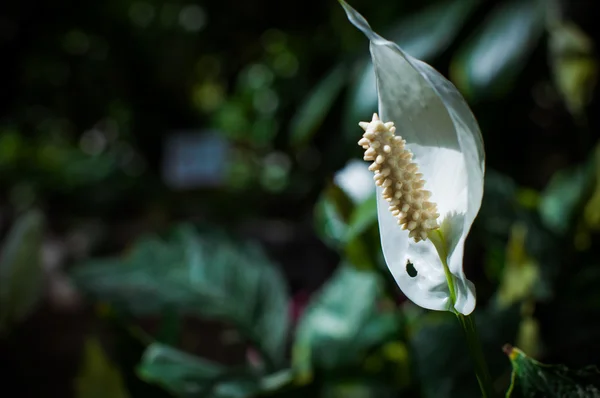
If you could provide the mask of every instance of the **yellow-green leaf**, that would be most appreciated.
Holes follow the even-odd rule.
[[[592,40],[576,25],[568,21],[555,21],[549,25],[549,45],[554,82],[566,105],[571,114],[578,118],[582,116],[586,106],[592,97],[598,76],[598,61],[594,49]]]
[[[510,238],[506,250],[506,263],[503,271],[502,278],[498,293],[498,302],[501,307],[508,307],[514,303],[531,297],[537,280],[539,279],[539,267],[536,261],[526,252],[525,245],[525,240],[527,231],[524,225],[517,224],[512,227]]]
[[[121,375],[118,370],[107,357],[99,341],[93,337],[88,337],[85,342],[83,359],[78,376],[75,381],[76,398],[129,398],[129,394],[124,386]]]

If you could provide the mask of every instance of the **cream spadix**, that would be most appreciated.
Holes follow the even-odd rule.
[[[417,305],[431,310],[454,310],[467,316],[475,307],[475,288],[463,273],[463,255],[465,239],[480,208],[483,191],[484,161],[483,143],[478,125],[463,97],[450,82],[430,66],[403,52],[401,48],[372,31],[367,21],[344,1],[340,0],[351,23],[363,32],[370,41],[370,49],[376,77],[380,119],[360,123],[365,132],[358,144],[366,148],[365,159],[374,161],[371,167],[378,185],[378,217],[382,246],[387,265],[404,294]],[[412,264],[417,272],[416,276],[409,275],[407,264]]]
[[[430,192],[424,189],[425,182],[422,178],[422,174],[418,172],[418,166],[412,162],[412,153],[405,148],[406,143],[401,137],[394,134],[396,129],[393,122],[384,123],[380,121],[378,115],[374,114],[371,122],[364,122],[358,123],[365,131],[362,139],[357,143],[365,149],[364,161],[374,161],[368,169],[375,172],[376,185],[383,189],[382,196],[390,205],[388,209],[398,220],[398,224],[409,231],[409,236],[417,242],[427,239],[429,232],[440,227],[436,220],[439,215],[436,211],[436,205],[428,200],[432,196]]]

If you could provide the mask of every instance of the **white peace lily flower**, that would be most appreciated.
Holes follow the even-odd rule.
[[[355,10],[340,0],[350,21],[368,37],[377,81],[380,121],[376,113],[372,121],[359,123],[366,132],[358,143],[366,149],[365,160],[374,160],[370,168],[375,173],[378,195],[378,218],[383,251],[387,264],[399,286],[406,296],[419,306],[433,310],[453,310],[467,316],[475,309],[475,287],[465,276],[463,269],[463,255],[465,239],[480,208],[483,193],[484,153],[482,137],[477,123],[468,106],[453,84],[430,66],[403,52],[401,48],[372,31],[367,21]],[[406,266],[411,262],[418,273],[411,277]],[[394,135],[397,127],[399,136]]]

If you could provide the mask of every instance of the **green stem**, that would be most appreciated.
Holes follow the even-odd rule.
[[[493,388],[492,378],[489,372],[485,358],[483,354],[482,346],[479,338],[475,322],[472,316],[468,315],[466,316],[457,312],[456,314],[465,334],[470,355],[474,362],[476,374],[480,389],[484,398],[490,398],[495,397],[495,392]]]
[[[476,375],[483,398],[492,398],[496,396],[493,387],[492,379],[485,359],[474,319],[469,315],[465,316],[454,309],[456,301],[456,290],[453,276],[449,269],[447,262],[447,256],[446,243],[443,235],[440,230],[436,230],[438,240],[435,245],[443,265],[449,289],[450,297],[452,305],[451,309],[457,317],[465,335],[470,356],[474,362]]]

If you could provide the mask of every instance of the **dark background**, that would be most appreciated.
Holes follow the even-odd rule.
[[[77,396],[72,384],[80,372],[85,336],[96,335],[128,381],[143,345],[129,362],[118,358],[124,325],[135,324],[151,334],[158,329],[156,316],[127,317],[127,321],[106,320],[95,297],[69,278],[72,271],[91,259],[127,253],[144,234],[165,234],[181,221],[225,233],[240,241],[253,240],[282,272],[293,304],[302,307],[343,261],[365,269],[342,244],[330,242],[332,232],[322,222],[333,214],[319,211],[328,200],[343,215],[350,200],[340,204],[333,176],[350,159],[361,157],[357,124],[376,110],[366,97],[362,109],[347,105],[358,98],[354,91],[368,54],[367,40],[350,24],[336,1],[129,1],[79,2],[3,1],[0,10],[0,238],[31,208],[39,209],[45,220],[41,245],[43,282],[37,307],[0,339],[1,395],[20,397]],[[478,309],[491,305],[497,295],[526,279],[506,282],[507,263],[534,264],[539,275],[526,294],[514,293],[526,304],[518,311],[532,331],[536,354],[546,362],[561,362],[576,367],[599,362],[600,301],[593,281],[599,281],[600,159],[596,154],[600,113],[596,82],[600,5],[595,1],[541,2],[539,29],[515,36],[512,21],[525,12],[517,11],[490,30],[497,69],[488,83],[479,82],[469,69],[481,62],[471,45],[484,35],[491,15],[510,1],[471,2],[462,21],[437,38],[429,34],[451,16],[442,9],[452,2],[356,1],[350,3],[369,20],[373,28],[402,45],[419,38],[432,48],[425,60],[450,77],[467,98],[480,124],[486,148],[486,192],[483,207],[467,246],[465,269],[478,288]],[[228,365],[244,361],[245,347],[222,343],[223,323],[189,317],[181,321],[180,347]],[[571,21],[583,34],[553,52],[552,41],[570,36],[549,22],[552,7],[556,7],[559,22]],[[392,396],[418,396],[423,380],[417,373],[408,387],[392,383]],[[382,279],[388,277],[375,248],[368,249]],[[149,386],[137,390],[129,380],[130,396],[154,396]],[[440,8],[433,25],[420,17],[431,6]],[[557,81],[575,75],[572,92],[565,93]],[[498,344],[490,343],[497,356],[503,343],[516,343],[508,331]],[[392,284],[388,292],[405,307],[401,293]],[[522,227],[528,232],[519,246],[515,230]],[[508,383],[503,371],[497,378],[500,387]],[[314,97],[323,99],[305,110]]]

